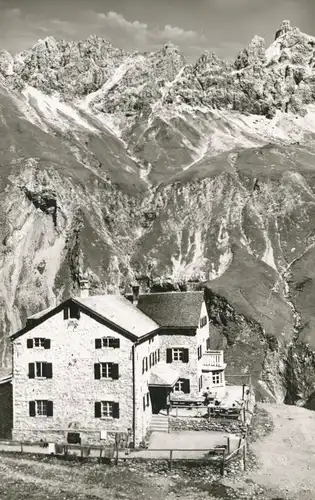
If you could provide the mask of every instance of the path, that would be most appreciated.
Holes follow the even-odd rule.
[[[253,442],[250,447],[258,459],[259,465],[258,470],[248,472],[244,478],[247,482],[241,481],[244,485],[249,483],[261,485],[273,491],[273,495],[288,499],[315,500],[315,412],[294,406],[261,403],[258,405],[270,414],[274,423],[274,430],[260,441]]]

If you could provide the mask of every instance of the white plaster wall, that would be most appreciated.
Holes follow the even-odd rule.
[[[205,316],[207,316],[207,324],[201,328],[200,327],[198,328],[196,333],[197,345],[202,345],[202,354],[204,355],[206,351],[206,342],[209,337],[209,320],[205,302],[203,302],[201,308],[200,319]],[[202,372],[203,360],[203,356],[202,357],[199,361],[197,358],[197,378],[198,378],[197,382],[198,384],[199,376],[203,375],[203,386],[200,392],[204,392],[205,388],[207,387],[204,375]],[[199,319],[199,323],[200,325],[200,321]]]
[[[64,320],[62,311],[14,341],[13,396],[14,400],[13,439],[37,439],[57,432],[56,437],[62,440],[66,434],[61,430],[66,430],[73,422],[77,423],[77,428],[94,434],[93,442],[100,439],[100,430],[115,431],[125,431],[132,426],[133,407],[132,376],[132,342],[87,316],[82,312],[79,320]],[[120,402],[120,419],[100,419],[94,417],[94,402],[105,400]],[[107,361],[119,364],[119,380],[94,380],[94,363]],[[28,379],[28,363],[38,361],[53,362],[53,379]],[[29,400],[46,399],[53,401],[53,417],[29,417]],[[109,348],[95,349],[95,338],[109,335],[120,339],[120,349]],[[51,338],[51,349],[27,348],[27,338],[42,337]]]
[[[149,398],[149,405],[143,412],[143,397],[149,390],[149,379],[151,370],[149,366],[149,359],[148,360],[148,371],[142,374],[142,359],[147,356],[149,358],[149,355],[160,348],[160,338],[157,334],[151,344],[148,340],[136,346],[135,353],[135,369],[136,391],[136,441],[140,442],[143,439],[150,427],[152,416],[152,410],[151,401]]]

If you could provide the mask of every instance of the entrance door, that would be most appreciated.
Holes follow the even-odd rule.
[[[162,409],[166,409],[167,405],[167,398],[169,391],[167,388],[163,387],[151,387],[150,389],[150,393],[152,409],[152,413],[154,414],[158,414]]]

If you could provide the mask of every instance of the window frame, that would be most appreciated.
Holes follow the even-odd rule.
[[[101,365],[100,370],[100,375],[101,379],[110,379],[112,378],[112,374],[113,366],[114,363],[110,362],[101,362],[100,365]],[[104,372],[106,373],[104,376]]]
[[[101,401],[101,417],[99,418],[113,418],[113,410],[114,402],[112,401]],[[106,407],[106,411],[104,411],[105,409]]]
[[[217,386],[222,384],[222,371],[213,371],[212,374],[212,384],[213,386]]]
[[[172,348],[172,358],[173,362],[181,362],[183,361],[184,353],[184,349],[182,348]]]

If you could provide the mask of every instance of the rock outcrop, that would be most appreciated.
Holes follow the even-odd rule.
[[[315,39],[284,22],[271,46],[265,50],[264,40],[256,36],[233,62],[220,59],[210,52],[203,53],[194,65],[189,65],[176,46],[169,44],[152,53],[127,53],[94,35],[84,41],[68,42],[49,38],[39,41],[32,49],[15,56],[0,52],[0,146],[1,150],[0,213],[0,322],[2,363],[9,366],[8,334],[20,328],[27,316],[76,292],[82,271],[88,273],[93,293],[122,291],[136,274],[151,279],[152,290],[184,289],[204,283],[210,294],[208,305],[217,342],[224,347],[231,371],[251,372],[261,398],[306,403],[313,394],[315,340],[313,329],[315,314],[312,299],[314,295],[314,245],[315,181],[314,158]]]

